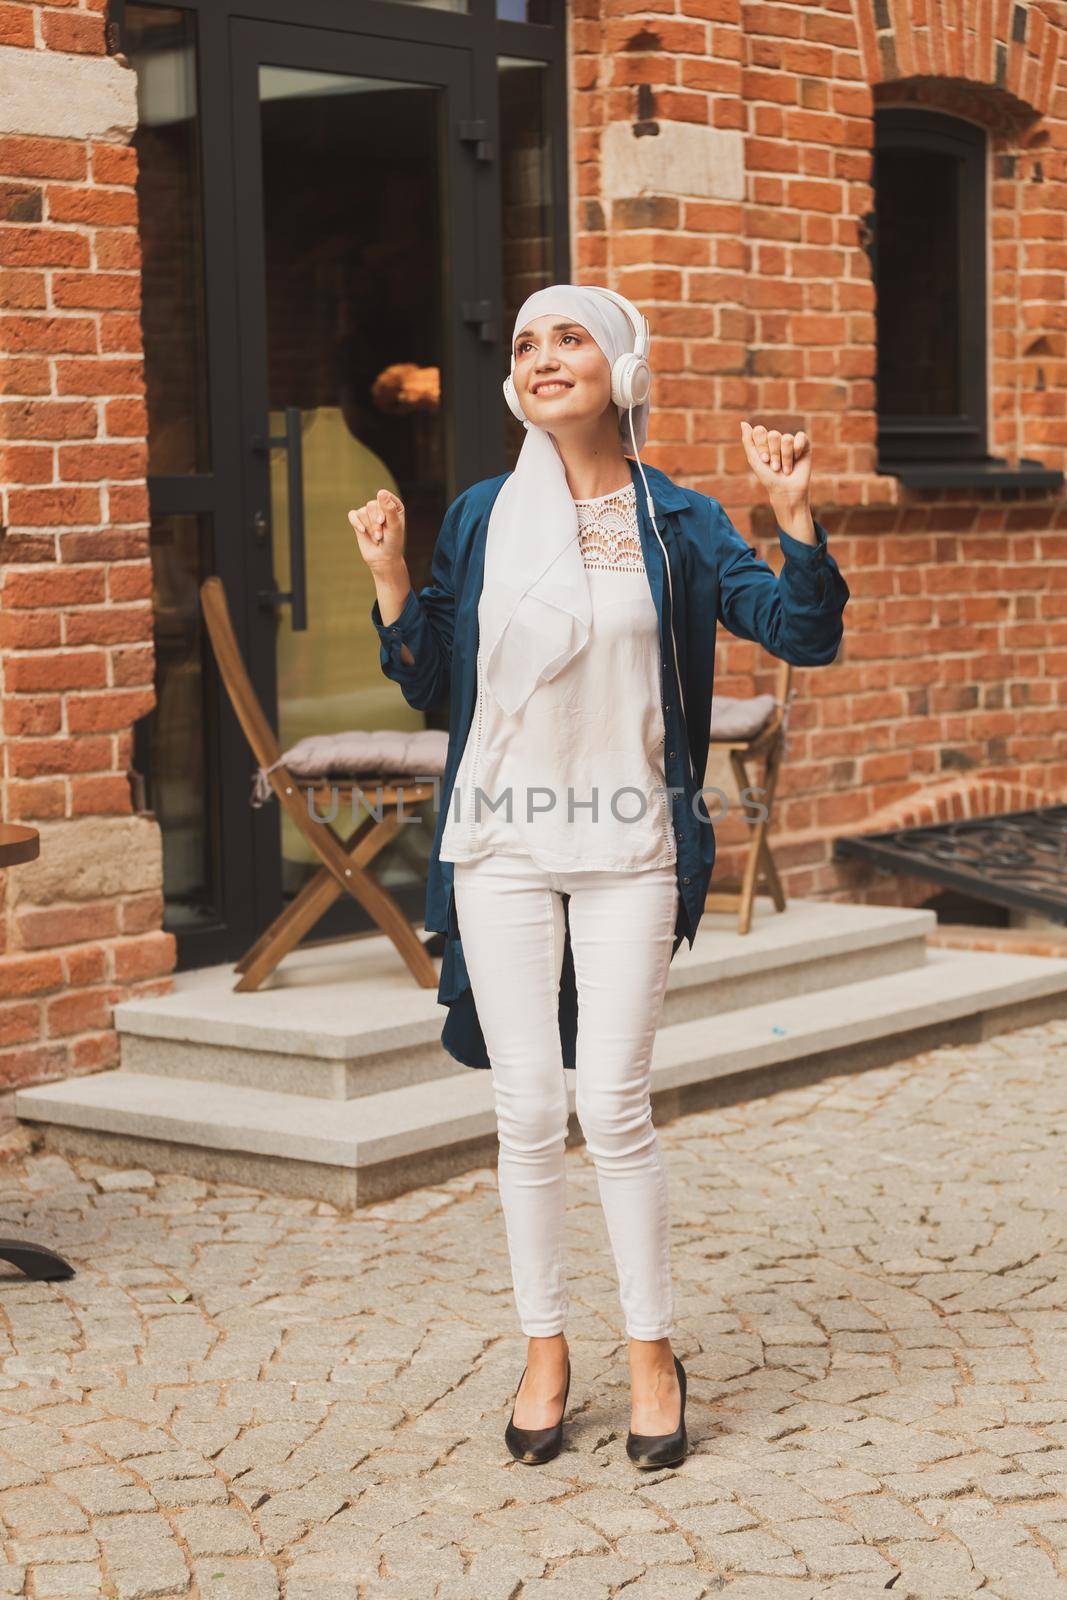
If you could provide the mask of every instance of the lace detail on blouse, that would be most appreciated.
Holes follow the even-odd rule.
[[[585,567],[608,571],[639,572],[645,570],[637,519],[635,487],[632,483],[626,487],[594,499],[576,501],[579,542]]]

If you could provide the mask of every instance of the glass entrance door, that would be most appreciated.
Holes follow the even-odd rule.
[[[469,60],[466,52],[308,28],[236,20],[234,29],[238,269],[244,410],[250,632],[259,643],[256,674],[284,750],[308,735],[427,725],[380,671],[378,637],[369,616],[375,593],[346,514],[385,487],[399,493],[407,509],[408,561],[416,587],[428,563],[444,511],[456,492],[475,417],[463,415],[457,398],[477,393],[480,330],[462,321],[476,307],[474,154],[459,136],[461,119],[469,116]],[[376,862],[376,874],[419,916],[432,826],[407,826]],[[281,819],[277,854],[256,868],[279,902],[294,895],[320,863],[289,819]],[[350,899],[319,927],[319,935],[367,926],[365,915]],[[348,831],[358,820],[344,791],[337,826]]]

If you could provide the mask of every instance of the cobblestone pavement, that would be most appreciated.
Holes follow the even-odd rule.
[[[626,1345],[593,1169],[583,1147],[568,1153],[572,1382],[565,1451],[539,1470],[512,1461],[501,1436],[526,1352],[515,1314],[494,1169],[487,1168],[354,1215],[236,1187],[30,1155],[0,1168],[0,1214],[57,1242],[79,1267],[70,1283],[31,1285],[11,1274],[0,1283],[0,1529],[6,1541],[0,1595],[204,1596],[216,1600],[553,1600],[692,1600],[726,1591],[731,1600],[864,1600],[875,1595],[1041,1600],[1067,1596],[1067,1289],[1064,1246],[1067,1169],[1067,1020],[679,1121],[661,1128],[672,1195],[677,1348],[689,1371],[691,1455],[681,1468],[640,1474],[624,1455],[629,1414]]]

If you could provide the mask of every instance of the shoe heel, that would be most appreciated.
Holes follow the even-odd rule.
[[[510,1419],[505,1430],[505,1441],[510,1452],[521,1463],[530,1465],[543,1464],[558,1454],[562,1446],[564,1420],[566,1413],[571,1376],[571,1363],[568,1355],[566,1384],[560,1420],[555,1424],[542,1429],[527,1429],[517,1426],[514,1421],[514,1402]],[[519,1384],[520,1388],[527,1369],[525,1366]]]
[[[628,1431],[626,1443],[627,1454],[632,1462],[643,1470],[679,1465],[689,1453],[685,1417],[687,1386],[685,1368],[675,1354],[674,1361],[680,1389],[681,1401],[679,1423],[674,1432],[658,1435],[642,1435]]]

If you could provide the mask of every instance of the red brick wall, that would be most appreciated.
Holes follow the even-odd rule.
[[[146,455],[135,162],[127,132],[106,124],[98,135],[20,129],[20,107],[10,101],[0,111],[0,653],[3,727],[3,815],[41,828],[41,861],[0,875],[0,1086],[93,1069],[117,1059],[110,1009],[117,1000],[156,985],[174,964],[173,939],[161,932],[162,902],[158,831],[152,818],[134,815],[129,779],[133,723],[152,707],[151,578],[147,537]],[[100,7],[0,4],[0,47],[35,53],[34,67],[55,68],[54,125],[82,83],[90,122],[96,86],[130,70],[106,58]]]
[[[1035,491],[910,491],[876,473],[875,301],[859,220],[870,208],[874,106],[919,103],[977,121],[990,131],[990,450],[1014,463],[1024,455],[1067,469],[1067,241],[1067,7],[1057,0],[1021,5],[995,0],[936,5],[930,0],[779,0],[573,0],[573,182],[574,278],[604,282],[635,299],[652,321],[655,380],[649,458],[674,476],[721,499],[741,529],[778,568],[778,541],[740,445],[740,418],[813,436],[816,509],[851,588],[843,647],[830,669],[797,669],[784,775],[779,787],[775,854],[790,893],[893,901],[894,881],[831,859],[833,836],[883,826],[886,812],[929,787],[962,777],[987,799],[1000,781],[1052,800],[1067,794],[1067,500]],[[628,194],[611,175],[605,150],[620,123],[649,140],[669,138],[678,122],[740,139],[743,181],[739,195],[692,197],[682,176],[669,193]],[[725,638],[718,654],[716,689],[747,694],[773,688],[773,662],[750,645]],[[721,826],[717,877],[736,875],[743,826]],[[1025,40],[1012,40],[1013,18],[1025,13]]]
[[[873,107],[917,100],[979,121],[991,131],[991,447],[998,454],[1067,463],[1064,150],[1067,145],[1067,15],[1058,0],[980,0],[935,6],[929,1],[571,0],[573,277],[616,286],[650,314],[656,382],[649,460],[722,500],[741,529],[777,564],[777,544],[738,442],[741,417],[813,435],[817,507],[852,590],[844,648],[830,669],[798,669],[775,850],[790,893],[894,898],[892,882],[831,861],[834,835],[879,825],[927,791],[959,780],[979,803],[1006,790],[1059,798],[1067,785],[1067,514],[1063,495],[909,491],[875,473],[874,297],[858,219],[869,209]],[[102,4],[0,3],[0,48],[56,67],[52,125],[17,126],[0,106],[0,620],[4,817],[38,822],[45,842],[41,863],[9,871],[0,888],[0,1081],[14,1082],[96,1068],[116,1058],[109,1010],[118,997],[166,984],[174,945],[162,932],[158,829],[134,811],[127,777],[133,724],[153,701],[135,160],[122,118],[78,131],[71,67],[84,62],[87,85],[125,70],[105,56]],[[680,169],[660,192],[631,192],[605,176],[604,143],[621,128],[664,143],[680,129],[722,139],[724,167],[736,156],[740,185],[698,195]],[[728,694],[770,687],[773,664],[744,642],[723,639],[716,686]],[[721,830],[720,873],[732,869],[729,822]],[[1021,10],[1026,38],[1011,36]]]

